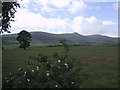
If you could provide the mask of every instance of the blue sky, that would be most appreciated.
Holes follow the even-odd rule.
[[[113,2],[94,2],[87,0],[90,2],[86,2],[82,0],[25,0],[21,1],[19,0],[20,4],[21,4],[21,8],[18,9],[16,14],[16,18],[14,19],[17,21],[11,23],[12,27],[11,29],[13,33],[15,33],[21,31],[22,29],[26,29],[28,31],[41,31],[53,33],[70,33],[77,32],[80,34],[87,35],[98,34],[110,36],[114,37],[118,36],[118,5],[117,0]]]

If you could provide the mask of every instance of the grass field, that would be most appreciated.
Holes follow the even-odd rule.
[[[82,88],[117,88],[118,86],[118,47],[116,46],[71,46],[70,49],[69,55],[70,55],[76,58],[76,67],[80,67],[81,66],[83,67],[83,71],[87,73],[89,75],[88,79],[83,82],[80,86]],[[10,72],[15,73],[18,69],[20,67],[24,67],[25,63],[30,60],[30,56],[36,56],[41,53],[45,55],[47,55],[51,56],[54,52],[63,53],[63,48],[61,47],[52,47],[36,46],[32,46],[27,50],[20,49],[15,45],[16,46],[8,45],[10,46],[5,46],[5,47],[2,54],[3,54],[3,77],[8,75]]]

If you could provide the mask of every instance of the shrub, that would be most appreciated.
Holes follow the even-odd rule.
[[[38,88],[75,88],[79,87],[80,83],[78,79],[76,78],[78,78],[77,74],[79,74],[75,71],[81,68],[78,68],[75,70],[74,66],[75,60],[72,59],[74,58],[68,57],[64,57],[64,55],[58,55],[56,60],[56,58],[55,58],[42,55],[38,55],[37,57],[32,58],[34,62],[32,64],[29,62],[27,62],[27,66],[23,68],[19,68],[17,73],[13,75],[13,74],[10,75],[5,78],[3,84],[3,88],[35,88],[35,87]],[[82,77],[81,80],[82,82]],[[36,61],[37,59],[37,63]]]

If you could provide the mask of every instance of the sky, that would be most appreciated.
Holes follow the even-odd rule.
[[[17,33],[21,31],[21,30],[34,31],[41,31],[45,32],[61,34],[62,33],[71,33],[76,32],[83,35],[91,35],[95,34],[106,35],[112,37],[117,37],[118,35],[118,4],[117,0],[112,0],[115,2],[108,2],[105,0],[106,2],[93,2],[89,0],[46,0],[18,0],[19,4],[20,3],[21,6],[22,7],[17,9],[17,13],[15,15],[15,22],[11,22],[11,27],[12,25],[11,32],[13,33]]]

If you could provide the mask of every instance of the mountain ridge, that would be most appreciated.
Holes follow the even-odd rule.
[[[100,34],[89,35],[85,36],[76,32],[72,33],[59,34],[55,34],[46,32],[41,32],[35,31],[37,32],[30,32],[30,33],[32,36],[32,43],[45,43],[43,44],[50,43],[59,43],[59,40],[64,39],[65,39],[69,42],[67,43],[74,44],[84,44],[82,45],[86,44],[84,45],[88,44],[86,45],[101,44],[117,44],[118,42],[118,38],[115,38],[107,36],[99,35]],[[16,42],[17,32],[16,34],[12,34],[2,35],[4,41],[9,42]]]

